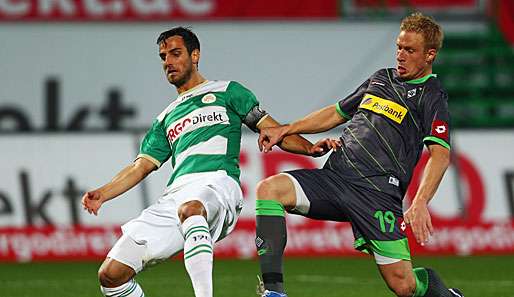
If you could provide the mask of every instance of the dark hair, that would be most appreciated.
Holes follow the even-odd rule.
[[[157,39],[157,45],[164,41],[168,38],[174,36],[179,36],[183,39],[185,46],[188,51],[189,55],[196,49],[200,50],[200,43],[198,37],[192,32],[190,28],[183,27],[179,26],[180,27],[175,27],[169,30],[162,32]]]

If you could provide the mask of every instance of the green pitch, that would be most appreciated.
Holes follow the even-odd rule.
[[[287,260],[285,264],[285,275],[286,287],[290,297],[370,297],[393,296],[388,290],[381,279],[371,258],[299,258]],[[100,263],[37,263],[35,264],[0,264],[0,297],[82,297],[101,296],[95,274]],[[448,284],[462,289],[466,297],[514,297],[514,256],[500,256],[498,257],[451,257],[429,258],[418,257],[415,262],[416,266],[428,266],[436,269]],[[215,265],[215,297],[250,297],[255,296],[256,275],[258,274],[258,262],[250,260],[216,260]],[[193,297],[192,289],[181,260],[173,260],[149,269],[137,277],[148,297]]]

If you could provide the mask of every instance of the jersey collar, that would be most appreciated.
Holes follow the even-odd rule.
[[[407,81],[405,82],[407,83],[414,84],[418,84],[425,83],[429,78],[433,77],[437,77],[437,74],[429,74],[425,76],[424,77]]]

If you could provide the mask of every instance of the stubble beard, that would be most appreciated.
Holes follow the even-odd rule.
[[[192,75],[192,65],[189,66],[184,73],[183,76],[178,78],[177,80],[173,81],[170,80],[170,83],[176,87],[177,89],[181,87],[189,81]]]

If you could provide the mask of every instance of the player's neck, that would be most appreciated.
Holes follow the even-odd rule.
[[[180,94],[181,94],[188,91],[205,82],[206,80],[199,72],[195,72],[188,81],[181,86],[177,88],[177,92]]]
[[[425,68],[421,71],[414,77],[408,80],[414,80],[418,79],[423,78],[431,74],[432,74],[432,66]]]

